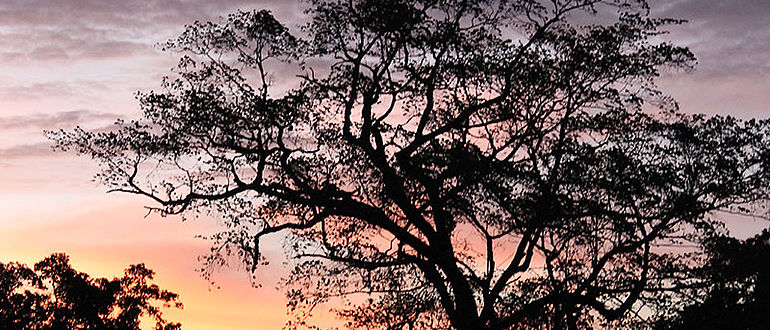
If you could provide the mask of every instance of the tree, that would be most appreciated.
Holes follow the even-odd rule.
[[[144,118],[128,122],[109,132],[65,131],[50,133],[58,148],[95,157],[104,168],[96,177],[114,191],[142,195],[157,203],[149,208],[163,215],[209,212],[222,218],[226,228],[214,237],[208,266],[223,265],[227,256],[237,256],[253,270],[266,260],[260,253],[260,240],[268,234],[285,233],[287,250],[298,260],[287,282],[290,309],[297,318],[289,326],[302,326],[315,305],[336,298],[346,303],[338,311],[351,328],[425,329],[430,328],[483,329],[651,325],[651,311],[692,285],[696,268],[688,246],[719,221],[710,215],[719,210],[762,214],[761,201],[768,201],[769,122],[679,114],[676,103],[657,90],[653,80],[663,72],[691,69],[695,60],[688,49],[660,41],[666,25],[683,23],[679,20],[650,18],[646,0],[462,0],[311,0],[307,22],[298,34],[293,34],[266,11],[237,12],[216,23],[194,23],[164,48],[184,53],[174,75],[164,79],[161,90],[138,95]]]
[[[765,230],[761,233],[743,241],[723,235],[711,235],[705,240],[704,245],[709,260],[701,270],[708,285],[694,289],[689,295],[694,302],[687,303],[668,318],[662,319],[656,326],[661,329],[718,329],[723,328],[746,329],[764,329],[770,321],[770,249],[770,231]]]
[[[88,275],[74,270],[69,263],[69,258],[64,254],[53,254],[34,265],[34,270],[20,263],[0,263],[0,323],[4,329],[139,329],[140,318],[147,316],[155,320],[156,324],[155,329],[162,330],[182,329],[180,324],[167,322],[163,317],[159,307],[154,304],[161,301],[165,307],[183,308],[176,293],[160,289],[157,285],[150,283],[155,273],[141,264],[132,265],[126,269],[123,277],[110,280],[103,278],[92,278]]]

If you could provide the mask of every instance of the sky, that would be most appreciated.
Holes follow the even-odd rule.
[[[157,272],[156,280],[162,287],[180,293],[185,310],[167,312],[168,319],[182,322],[186,329],[279,329],[286,320],[285,297],[275,286],[284,272],[279,240],[264,245],[275,262],[257,274],[261,288],[252,288],[248,273],[233,267],[216,271],[213,286],[199,276],[197,256],[206,252],[209,243],[195,237],[217,231],[217,220],[205,218],[183,222],[178,218],[145,217],[146,200],[131,196],[105,193],[106,189],[91,180],[97,165],[89,159],[52,152],[42,130],[81,126],[94,129],[107,126],[117,118],[135,118],[140,114],[134,93],[158,88],[162,78],[176,62],[177,55],[160,51],[156,44],[178,35],[188,23],[213,20],[236,10],[269,9],[293,31],[303,22],[303,4],[289,0],[255,1],[132,0],[114,1],[92,0],[0,0],[0,262],[19,261],[32,264],[53,252],[66,252],[76,269],[98,276],[118,276],[128,264],[143,262]],[[690,22],[674,28],[665,38],[690,47],[700,62],[694,72],[663,76],[658,82],[661,89],[679,101],[682,112],[731,115],[743,118],[770,118],[770,7],[770,0],[653,0],[652,16],[684,18]],[[733,232],[742,237],[768,225],[758,219],[734,219]],[[331,314],[320,313],[321,322],[332,320]]]

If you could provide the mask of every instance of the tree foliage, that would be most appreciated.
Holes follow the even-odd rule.
[[[768,199],[770,154],[767,121],[742,121],[729,117],[690,116],[678,113],[676,103],[657,90],[653,80],[663,73],[691,69],[695,61],[689,50],[660,40],[666,26],[681,20],[652,18],[644,0],[461,0],[310,0],[307,23],[294,34],[265,11],[237,12],[216,23],[194,23],[165,47],[184,54],[174,74],[164,80],[161,90],[138,95],[144,116],[108,132],[62,131],[51,134],[59,149],[76,151],[97,159],[103,167],[97,178],[114,191],[143,195],[158,203],[150,208],[166,215],[198,211],[221,216],[225,229],[214,237],[208,265],[223,264],[228,256],[237,256],[253,270],[264,261],[258,244],[265,235],[285,232],[288,251],[298,260],[287,282],[294,327],[301,325],[316,304],[338,298],[348,303],[338,310],[352,328],[424,329],[431,328],[481,329],[650,325],[650,313],[694,283],[696,257],[685,247],[715,225],[714,211],[759,213]]]
[[[709,260],[701,270],[706,285],[695,288],[689,295],[690,299],[672,315],[658,322],[657,328],[662,329],[762,329],[770,323],[770,231],[765,230],[761,233],[744,241],[722,235],[712,235],[703,242]]]
[[[176,293],[160,289],[157,285],[150,283],[155,273],[141,264],[132,265],[125,270],[123,277],[110,280],[103,278],[93,278],[72,268],[67,255],[61,254],[54,254],[35,264],[34,269],[15,262],[0,264],[0,325],[5,329],[113,329],[117,330],[140,329],[140,317],[150,317],[156,322],[155,329],[162,330],[182,329],[180,324],[167,322],[163,317],[158,302],[167,307],[183,308]]]

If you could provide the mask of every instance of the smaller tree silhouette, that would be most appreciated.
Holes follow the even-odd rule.
[[[703,245],[709,259],[702,270],[703,274],[702,278],[707,279],[706,286],[696,289],[689,295],[692,299],[683,301],[685,305],[672,316],[657,323],[659,329],[765,329],[770,322],[770,269],[770,231],[766,229],[761,233],[744,241],[735,238],[717,234],[710,236]]]
[[[0,262],[0,326],[4,329],[139,329],[140,318],[147,315],[156,321],[155,328],[164,330],[181,329],[181,324],[166,321],[157,303],[161,303],[166,307],[183,308],[182,303],[178,301],[178,294],[160,288],[151,282],[155,273],[143,264],[130,265],[124,272],[123,277],[110,279],[102,278],[92,278],[88,274],[76,271],[69,263],[69,258],[66,254],[55,253],[39,262],[31,269],[25,265],[15,262],[4,264]]]

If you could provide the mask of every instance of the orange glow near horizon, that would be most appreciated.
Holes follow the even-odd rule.
[[[279,262],[268,268],[258,271],[258,279],[263,287],[257,288],[252,287],[247,273],[236,269],[222,269],[216,272],[213,278],[215,282],[212,286],[194,270],[201,267],[196,257],[207,252],[208,243],[193,236],[216,229],[215,224],[202,221],[182,223],[176,218],[161,219],[155,216],[144,218],[141,200],[104,195],[76,201],[78,205],[98,205],[68,216],[66,209],[61,212],[61,216],[50,222],[34,218],[34,214],[28,218],[20,217],[10,219],[14,226],[3,228],[0,232],[0,262],[18,261],[30,266],[54,252],[63,252],[69,255],[74,268],[95,277],[116,277],[122,275],[123,269],[134,263],[144,263],[156,272],[155,281],[160,287],[180,294],[180,299],[185,305],[183,310],[166,309],[164,313],[169,320],[180,322],[192,329],[277,329],[282,327],[287,319],[284,295],[274,288],[282,273]],[[280,259],[281,255],[275,251],[269,251],[274,253],[274,259]],[[26,223],[30,226],[19,225]]]

